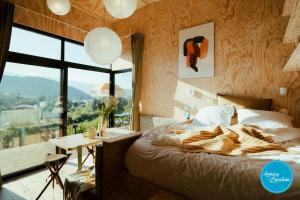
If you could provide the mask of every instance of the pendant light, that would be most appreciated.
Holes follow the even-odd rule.
[[[117,60],[121,55],[122,53],[122,43],[120,37],[112,30],[108,28],[104,27],[98,27],[89,32],[86,36],[84,42],[84,47],[86,52],[95,63],[102,65],[107,65],[111,64]],[[103,25],[105,26],[105,8],[103,8],[104,10],[103,15],[104,21]]]
[[[84,43],[85,50],[92,60],[97,63],[102,65],[106,65],[111,64],[117,60],[121,55],[122,51],[122,45],[120,37],[113,31],[111,29],[103,27],[98,27],[89,32],[85,38]]]
[[[106,9],[113,17],[123,19],[123,18],[127,18],[132,15],[135,11],[137,7],[137,0],[104,0],[104,5]]]
[[[69,13],[71,6],[69,0],[47,0],[47,5],[50,10],[54,13],[58,15],[67,15],[65,14]]]

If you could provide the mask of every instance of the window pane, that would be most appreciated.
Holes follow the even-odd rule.
[[[68,135],[75,133],[75,126],[77,125],[76,129],[76,133],[80,133],[85,132],[87,128],[97,127],[98,123],[98,114],[97,105],[101,102],[105,100],[109,95],[109,74],[91,71],[76,69],[69,68],[68,77],[68,82],[69,86],[68,89],[68,129],[67,131]]]
[[[132,62],[126,60],[121,58],[118,59],[118,60],[113,63],[112,64],[112,70],[115,71],[125,69],[131,69],[133,65]]]
[[[108,65],[100,65],[92,61],[88,54],[85,51],[84,46],[68,42],[65,42],[65,60],[69,62],[77,63],[82,64],[99,67],[108,69],[111,67]]]
[[[125,129],[129,129],[130,127],[130,116],[132,104],[132,72],[129,72],[125,73],[115,74],[115,95],[118,97],[119,101],[118,109],[115,112],[115,127],[123,128]]]
[[[55,147],[47,141],[52,138],[59,136],[60,118],[60,70],[56,69],[33,66],[13,63],[7,63],[2,81],[0,85],[0,165],[1,173],[5,175],[11,173],[26,169],[38,165],[43,164],[46,153],[55,153]]]
[[[21,53],[26,54],[43,57],[54,59],[58,59],[57,60],[61,59],[61,41],[57,39],[47,36],[29,31],[14,27],[13,26],[10,45],[9,51]]]

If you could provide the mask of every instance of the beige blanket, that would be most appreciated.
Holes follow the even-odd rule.
[[[212,131],[198,131],[198,133],[193,132],[193,136],[187,136],[190,134],[187,134],[185,139],[183,136],[183,142],[180,147],[182,151],[187,152],[191,152],[195,153],[200,152],[204,152],[225,155],[244,155],[252,153],[257,153],[274,150],[285,152],[287,151],[287,149],[278,144],[275,143],[270,135],[265,133],[261,130],[257,128],[241,125],[243,126],[234,126],[227,128],[222,127],[218,126]]]
[[[143,135],[131,145],[126,154],[124,163],[130,174],[136,177],[144,179],[169,190],[176,192],[194,200],[272,200],[291,200],[300,199],[300,138],[296,140],[292,140],[288,137],[284,140],[277,137],[273,132],[264,136],[265,141],[269,139],[272,133],[272,139],[287,148],[288,152],[278,151],[266,151],[259,153],[236,156],[225,156],[214,153],[186,153],[179,147],[183,145],[183,140],[199,134],[199,130],[214,130],[209,127],[184,127],[184,133],[180,134],[171,133],[167,134],[164,130],[168,129],[173,130],[178,130],[183,128],[180,125],[171,127],[160,127],[145,131]],[[270,160],[282,160],[289,163],[294,172],[294,181],[292,187],[286,192],[282,194],[273,194],[267,191],[263,188],[259,179],[260,173],[262,169]],[[292,133],[290,129],[282,129],[279,136],[288,136]],[[170,140],[166,141],[166,135],[177,135],[177,139],[172,142]],[[235,132],[240,132],[234,127],[229,127]],[[300,129],[293,132],[300,135]],[[243,127],[235,127],[238,129]],[[162,138],[155,136],[163,136]]]

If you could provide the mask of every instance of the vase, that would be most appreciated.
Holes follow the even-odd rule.
[[[100,117],[100,119],[99,123],[98,128],[100,132],[100,136],[103,137],[107,137],[107,124],[108,120],[103,117]]]
[[[96,129],[94,128],[88,128],[88,134],[87,134],[90,139],[94,139],[96,135]]]

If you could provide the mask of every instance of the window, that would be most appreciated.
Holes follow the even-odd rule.
[[[115,71],[126,69],[131,69],[133,65],[132,62],[126,60],[121,58],[120,58],[112,64],[112,70]]]
[[[7,63],[2,81],[0,85],[0,158],[1,162],[0,166],[2,174],[4,175],[42,164],[47,153],[55,153],[55,147],[48,143],[49,139],[59,136],[60,118],[60,70],[56,69],[34,66],[12,63]]]
[[[109,125],[125,128],[129,128],[129,119],[131,104],[131,73],[129,68],[133,65],[129,62],[121,59],[109,66],[102,66],[93,62],[85,52],[82,44],[60,37],[15,24],[13,28],[8,58],[3,78],[0,85],[0,167],[2,175],[7,176],[43,164],[44,158],[47,153],[54,153],[56,148],[48,141],[52,138],[69,134],[81,133],[90,127],[97,127],[98,121],[97,105],[111,94],[110,85],[116,83],[115,90],[120,102],[115,118],[116,124]],[[62,124],[68,124],[67,128]],[[67,109],[67,113],[62,112]]]
[[[105,73],[95,72],[85,70],[75,69],[69,68],[68,81],[68,127],[67,131],[68,135],[76,133],[80,133],[85,132],[87,128],[93,127],[97,128],[99,119],[98,108],[98,104],[103,101],[109,96],[109,74]]]
[[[125,129],[129,129],[130,127],[130,116],[132,104],[132,72],[125,72],[127,73],[123,73],[115,74],[115,96],[118,97],[119,101],[118,109],[115,112],[115,127],[123,128]]]
[[[42,57],[54,59],[58,60],[61,59],[61,42],[60,40],[37,33],[30,31],[24,30],[19,28],[13,27],[12,32],[10,46],[9,51]]]

